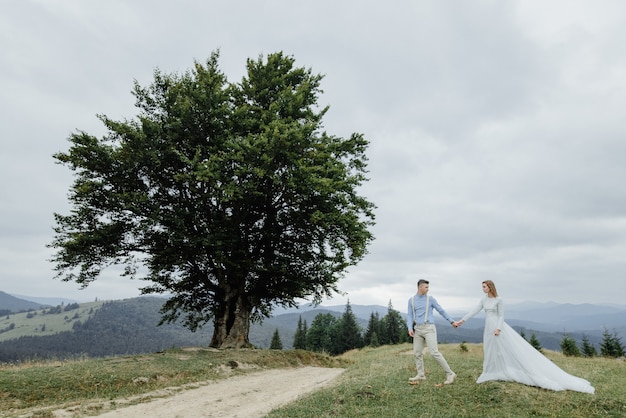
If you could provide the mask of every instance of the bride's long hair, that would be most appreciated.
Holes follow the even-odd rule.
[[[489,289],[489,293],[494,297],[498,297],[498,295],[494,282],[490,280],[486,280],[481,283],[486,284]]]

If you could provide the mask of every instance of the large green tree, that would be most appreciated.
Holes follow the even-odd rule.
[[[52,244],[57,277],[87,286],[99,277],[103,269],[114,264],[124,266],[124,275],[148,281],[142,292],[171,294],[162,308],[162,323],[182,319],[192,331],[213,320],[215,330],[209,346],[224,348],[249,346],[249,324],[269,315],[273,306],[295,306],[298,299],[311,299],[316,303],[338,291],[337,284],[347,268],[361,260],[372,237],[369,228],[374,222],[374,205],[359,193],[359,188],[366,180],[367,142],[361,134],[351,134],[347,139],[331,135],[322,130],[322,119],[329,108],[318,106],[322,76],[294,65],[294,58],[277,53],[247,61],[247,73],[239,83],[230,83],[218,67],[218,53],[182,74],[166,74],[156,69],[153,82],[146,88],[136,82],[133,91],[139,111],[135,119],[118,121],[99,115],[108,132],[101,139],[81,131],[69,135],[70,149],[53,157],[76,173],[69,197],[72,207],[69,215],[55,214],[55,237]]]

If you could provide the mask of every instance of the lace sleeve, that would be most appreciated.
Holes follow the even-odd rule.
[[[497,324],[497,329],[503,330],[504,320],[504,307],[502,299],[498,298],[497,304],[496,307],[498,321]]]

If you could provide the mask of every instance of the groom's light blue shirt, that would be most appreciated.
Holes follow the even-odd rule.
[[[447,313],[438,303],[434,297],[430,296],[428,304],[428,314],[426,322],[425,319],[427,295],[422,295],[416,294],[408,300],[407,319],[407,326],[408,330],[413,330],[413,321],[417,324],[434,324],[433,310],[435,310],[444,318],[452,324],[453,320]]]

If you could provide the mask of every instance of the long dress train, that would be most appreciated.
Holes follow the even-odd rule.
[[[593,394],[595,390],[587,380],[568,374],[532,346],[511,327],[503,321],[503,301],[499,298],[490,298],[485,296],[476,308],[463,317],[463,321],[469,319],[484,309],[486,313],[483,346],[484,354],[483,371],[477,380],[477,384],[493,380],[512,381],[556,391],[569,390]],[[498,336],[493,335],[496,328],[502,330]]]

